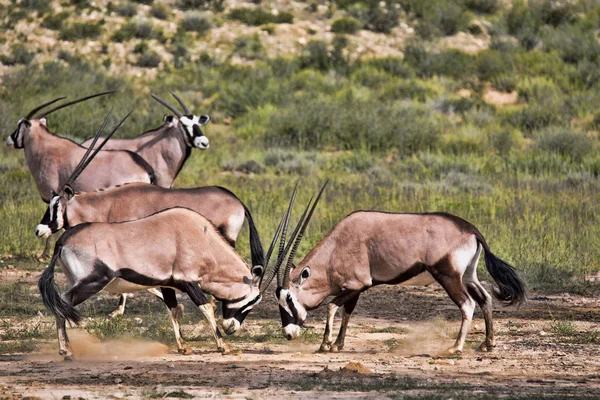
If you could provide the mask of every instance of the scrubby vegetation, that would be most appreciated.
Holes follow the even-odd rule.
[[[77,112],[61,111],[49,119],[51,130],[78,139],[90,136],[110,107],[135,111],[119,135],[130,137],[160,124],[165,110],[147,95],[178,91],[200,112],[214,115],[206,132],[211,141],[210,151],[193,153],[175,185],[180,186],[216,184],[230,188],[249,205],[265,238],[273,231],[296,176],[304,176],[302,202],[327,177],[332,181],[299,253],[304,253],[346,214],[359,208],[414,212],[441,210],[455,213],[475,223],[485,235],[495,253],[518,266],[532,286],[584,288],[583,277],[600,269],[600,207],[598,203],[600,164],[598,131],[600,127],[600,74],[597,70],[600,46],[594,36],[600,8],[592,2],[514,1],[511,9],[494,0],[436,1],[359,2],[338,0],[330,25],[337,34],[331,41],[309,38],[297,55],[272,57],[264,43],[265,25],[293,21],[294,15],[272,14],[264,4],[255,8],[233,9],[221,19],[208,19],[205,31],[231,18],[262,27],[233,39],[224,58],[207,52],[195,56],[192,32],[200,25],[196,20],[214,6],[206,2],[180,2],[179,7],[186,10],[175,33],[163,31],[158,22],[139,15],[111,35],[114,41],[135,40],[133,65],[159,68],[151,78],[133,78],[125,73],[110,76],[100,62],[69,53],[62,61],[40,62],[18,56],[17,47],[3,60],[24,60],[4,75],[0,92],[0,125],[5,136],[14,130],[16,121],[38,102],[61,94],[74,98],[88,92],[119,88],[119,95],[77,107]],[[21,153],[2,150],[0,182],[0,212],[5,238],[0,244],[0,254],[35,255],[41,245],[32,232],[44,210]],[[352,58],[353,31],[359,27],[382,33],[395,29],[401,21],[416,30],[403,45],[404,57]],[[489,46],[475,53],[438,45],[441,36],[470,31],[488,38]],[[173,62],[161,62],[164,53],[152,49],[153,38],[164,44]],[[44,20],[50,30],[66,17],[49,11]],[[240,242],[240,253],[247,255],[247,243]]]

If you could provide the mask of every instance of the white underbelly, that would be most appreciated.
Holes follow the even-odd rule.
[[[145,290],[146,290],[155,286],[146,286],[132,283],[121,278],[116,278],[108,285],[103,289],[106,291],[117,294],[128,293]]]
[[[401,283],[400,286],[426,286],[431,284],[435,282],[435,280],[429,272],[425,271],[418,275],[408,280]]]

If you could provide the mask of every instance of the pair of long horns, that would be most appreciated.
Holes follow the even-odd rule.
[[[85,169],[107,142],[120,127],[129,116],[131,115],[132,111],[128,113],[106,137],[100,145],[94,150],[96,143],[102,134],[112,113],[112,109],[105,118],[102,125],[95,135],[95,137],[71,175],[63,185],[61,188],[62,191],[66,186],[70,186],[79,176]]]
[[[103,96],[109,94],[115,93],[115,91],[108,91],[99,93],[87,96],[68,102],[56,105],[56,106],[48,110],[46,110],[42,113],[36,116],[35,118],[39,118],[44,117],[58,110],[96,97]],[[25,118],[28,119],[34,118],[35,114],[39,111],[50,105],[55,103],[66,98],[66,96],[62,96],[49,101],[44,103],[38,106],[33,109],[27,114]]]
[[[276,274],[278,287],[289,289],[291,269],[296,252],[316,207],[328,182],[328,179],[320,190],[314,202],[312,196],[309,201],[296,226],[290,236],[290,240],[286,243],[286,239],[291,213],[295,200],[297,192],[298,182],[296,184],[286,213],[282,218],[277,229],[267,253],[265,264],[268,266],[269,261],[279,234],[281,234],[276,264],[261,289],[261,293],[265,292]],[[283,271],[280,269],[291,247],[291,251],[287,257],[287,260]]]
[[[152,98],[153,98],[158,102],[167,108],[171,111],[179,118],[183,116],[181,112],[171,105],[164,100],[154,94],[151,94]],[[178,96],[175,92],[171,91],[170,92],[171,94],[177,101],[184,110],[186,114],[187,115],[188,115],[192,114],[189,108],[186,104],[181,97]]]

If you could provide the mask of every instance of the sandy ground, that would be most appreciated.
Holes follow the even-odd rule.
[[[192,343],[194,354],[187,356],[177,354],[174,347],[155,342],[123,339],[101,342],[82,329],[68,329],[78,361],[65,362],[57,355],[57,343],[53,340],[44,341],[39,351],[26,354],[9,354],[0,356],[0,399],[39,398],[59,399],[146,398],[340,398],[600,398],[600,298],[564,294],[552,295],[531,293],[529,302],[519,309],[494,307],[497,348],[491,354],[474,350],[484,337],[482,315],[477,312],[465,350],[461,356],[448,359],[436,355],[452,344],[459,327],[459,312],[441,288],[434,285],[429,287],[378,287],[363,294],[351,321],[345,348],[341,353],[317,353],[318,339],[283,343],[280,336],[262,343],[229,341],[239,354],[223,355],[216,352],[212,341]],[[244,329],[258,335],[265,326],[273,326],[278,316],[274,299],[268,298],[249,316]],[[325,306],[314,311],[307,322],[321,336],[324,326]],[[139,294],[130,299],[129,307],[135,310],[137,304],[158,301],[146,294]],[[572,321],[575,330],[564,335],[556,330],[556,321]],[[191,303],[186,301],[186,313],[196,313]],[[34,283],[35,273],[25,277],[13,274]],[[0,274],[3,281],[10,278],[7,274]]]

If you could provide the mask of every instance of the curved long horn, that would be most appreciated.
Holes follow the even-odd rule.
[[[177,95],[174,91],[170,90],[171,95],[175,98],[182,107],[187,115],[193,114],[192,113],[189,108],[180,96]]]
[[[61,190],[65,187],[73,182],[79,174],[83,164],[87,158],[92,152],[95,145],[98,139],[102,133],[107,123],[109,118],[112,113],[112,108],[106,116],[100,129],[97,131],[91,144],[86,150],[83,156],[65,183],[62,185]]]
[[[45,111],[37,116],[36,117],[36,118],[40,118],[48,115],[56,111],[69,106],[97,97],[102,96],[109,94],[115,93],[117,91],[106,91],[104,92],[98,93],[80,98],[66,103],[60,104],[50,109]]]
[[[260,292],[264,294],[264,293],[270,284],[276,273],[278,277],[278,286],[282,285],[281,284],[281,275],[279,272],[282,264],[285,257],[288,253],[292,244],[293,240],[290,240],[286,245],[283,251],[279,252],[277,260],[275,265]],[[301,216],[300,219],[290,237],[290,239],[295,238],[308,210],[308,205],[307,207]],[[309,203],[309,206],[312,201],[312,197]],[[280,225],[280,228],[283,221],[283,218]],[[278,231],[280,230],[278,227]],[[275,233],[278,234],[278,232]]]
[[[152,98],[153,98],[158,102],[167,108],[171,111],[179,118],[183,117],[182,116],[182,115],[179,111],[162,99],[154,94],[151,94]]]
[[[279,272],[279,266],[281,263],[284,256],[283,251],[285,247],[286,241],[287,232],[292,209],[294,204],[297,192],[299,182],[299,178],[295,185],[294,190],[292,194],[286,215],[286,217],[283,228],[280,240],[278,255],[276,262],[275,269],[277,273],[277,282],[279,287],[281,280],[281,276]]]
[[[283,289],[289,289],[291,265],[292,265],[295,254],[300,243],[302,239],[307,226],[310,221],[314,211],[321,197],[324,190],[328,183],[328,179],[322,187],[317,196],[306,218],[303,223],[300,231],[295,239],[293,247],[291,251],[285,268],[283,272],[283,281],[282,285]]]
[[[79,170],[70,177],[68,181],[70,183],[74,181],[85,169],[107,142],[121,126],[125,121],[131,115],[133,111],[131,111],[126,115],[125,115],[112,131],[109,133],[103,141],[95,150],[84,162]],[[110,114],[106,118],[94,141],[96,141],[103,131],[107,121]],[[96,144],[94,143],[89,147],[92,148]]]
[[[39,105],[33,109],[27,114],[25,118],[29,119],[38,111],[58,101],[66,98],[68,96],[62,96],[52,100]]]

